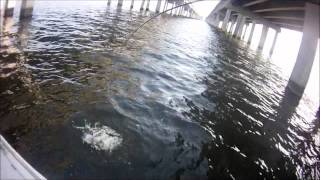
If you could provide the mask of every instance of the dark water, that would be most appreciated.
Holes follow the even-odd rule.
[[[71,6],[49,5],[41,1],[36,6],[33,18],[22,22],[6,21],[5,32],[15,33],[2,39],[0,78],[0,131],[23,157],[45,176],[50,179],[72,178],[149,179],[186,178],[233,179],[295,179],[319,177],[319,120],[315,116],[318,107],[306,95],[301,98],[295,96],[286,89],[287,80],[281,76],[280,69],[268,61],[260,58],[245,47],[236,43],[201,21],[163,16],[153,21],[136,34],[124,46],[124,36],[148,18],[144,14],[123,10],[109,9],[105,6],[83,6],[77,3]]]

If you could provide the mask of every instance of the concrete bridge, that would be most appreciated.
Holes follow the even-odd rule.
[[[16,1],[4,0],[0,0],[0,17],[9,17],[13,16],[14,10],[14,5],[16,4],[13,4],[13,6],[9,6],[10,2],[16,3],[14,2]],[[32,15],[34,0],[21,0],[21,7],[20,14],[20,18],[24,18],[32,16]]]
[[[251,29],[247,43],[251,43],[256,23],[257,24],[262,24],[263,27],[258,46],[259,51],[263,50],[269,27],[276,31],[270,52],[270,56],[272,54],[277,40],[278,34],[281,30],[281,28],[285,28],[302,32],[303,34],[299,51],[294,68],[291,74],[288,86],[293,92],[299,95],[302,95],[309,78],[315,56],[319,38],[319,8],[320,0],[236,0],[221,0],[219,3],[206,19],[209,24],[216,27],[238,39],[242,39],[243,31],[246,31],[249,24],[251,23]]]
[[[200,18],[198,14],[194,11],[190,5],[184,5],[186,6],[182,6],[175,10],[175,14],[179,16],[185,16],[193,18]],[[168,4],[171,4],[171,8],[174,7],[181,5],[185,3],[192,2],[192,0],[165,0],[164,12],[167,8],[168,10]]]
[[[162,12],[174,7],[181,5],[185,3],[191,2],[191,0],[157,0],[157,2],[156,7],[154,11],[158,13]],[[194,11],[190,5],[185,5],[170,11],[170,15],[177,16],[187,17],[200,19],[200,16]],[[13,16],[14,10],[15,7],[9,6],[10,2],[14,2],[15,4],[15,1],[11,0],[0,0],[0,25],[1,25],[4,17],[9,17]],[[20,18],[27,18],[32,16],[34,2],[37,0],[20,0],[21,2]],[[140,11],[150,11],[150,8],[149,8],[151,0],[142,0],[140,8]],[[108,5],[111,5],[111,3],[117,3],[118,8],[122,8],[124,0],[120,0],[114,1],[110,0],[106,0]],[[131,9],[133,9],[135,1],[136,0],[131,0],[130,10]],[[163,3],[163,8],[161,11],[161,7]]]
[[[189,0],[157,0],[157,2],[155,12],[158,13],[162,12],[168,9],[169,8],[168,5],[171,4],[171,6],[170,8],[189,2]],[[182,7],[180,7],[176,9],[169,14],[173,15],[182,16],[194,18],[199,17],[195,11],[188,5]],[[151,0],[142,0],[140,8],[140,11],[144,10],[149,11],[150,3]],[[118,0],[117,2],[117,6],[120,7],[122,7],[124,0]],[[131,0],[131,3],[130,8],[133,9],[135,1],[136,0]],[[163,11],[161,11],[162,2],[164,2],[164,6]],[[108,0],[108,5],[111,5],[111,0]]]
[[[156,9],[154,10],[157,14],[158,13],[162,12],[174,7],[190,2],[192,0],[157,0]],[[185,5],[170,11],[170,15],[187,17],[192,18],[199,18],[200,16],[194,11],[190,5]],[[1,21],[3,21],[3,17],[9,17],[13,16],[15,6],[9,6],[10,2],[16,3],[12,0],[0,0],[0,17]],[[20,0],[21,2],[20,18],[27,18],[32,16],[34,2],[37,0]],[[142,0],[140,8],[140,11],[150,11],[150,1],[152,0]],[[111,3],[117,3],[118,8],[121,8],[123,6],[124,0],[120,0],[114,1],[110,0],[106,0],[108,5],[111,5]],[[133,9],[135,1],[136,0],[131,0],[130,10],[131,9]],[[161,10],[162,3],[164,3],[163,7],[165,7]],[[3,23],[1,22],[0,22],[1,25]]]

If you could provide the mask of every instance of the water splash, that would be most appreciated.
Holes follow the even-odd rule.
[[[120,146],[123,140],[123,139],[119,133],[107,126],[100,125],[98,122],[93,125],[85,121],[85,125],[82,127],[74,127],[77,129],[81,130],[83,134],[82,137],[83,142],[90,145],[93,148],[97,150],[104,151],[111,153],[112,151]]]

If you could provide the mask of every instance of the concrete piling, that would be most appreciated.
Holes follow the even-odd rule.
[[[304,19],[303,32],[301,43],[299,51],[296,62],[290,77],[289,84],[289,88],[298,95],[302,94],[307,84],[315,57],[317,47],[319,39],[319,6],[311,3],[306,3],[306,10]]]
[[[140,10],[141,12],[144,8],[144,6],[145,0],[142,0],[141,7],[140,6]]]
[[[156,13],[159,13],[160,11],[161,4],[161,0],[158,0],[157,2],[156,9]]]
[[[262,50],[261,51],[263,50],[267,35],[269,27],[268,29],[268,26],[264,25],[263,26],[262,31],[258,46],[258,50]]]
[[[20,14],[20,19],[27,18],[31,17],[33,13],[33,8],[34,0],[22,0]]]
[[[251,44],[252,39],[255,28],[256,23],[253,21],[252,24],[250,33],[249,38],[247,43],[250,44]]]
[[[269,52],[269,56],[272,56],[275,46],[279,32],[280,31],[276,31],[273,41],[271,48]]]
[[[147,0],[146,11],[149,11],[150,0]]]
[[[231,13],[231,11],[232,10],[228,9],[227,10],[225,17],[223,21],[222,28],[222,30],[226,31],[227,25],[229,21]]]

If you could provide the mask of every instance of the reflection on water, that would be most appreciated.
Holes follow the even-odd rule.
[[[37,2],[32,20],[15,23],[11,28],[6,30],[7,34],[16,33],[5,37],[9,45],[1,46],[0,93],[0,131],[11,143],[33,166],[50,179],[64,178],[122,178],[126,177],[147,178],[214,177],[220,179],[230,178],[255,179],[264,177],[278,179],[319,177],[319,118],[314,117],[318,108],[305,96],[301,98],[294,96],[286,87],[287,80],[282,78],[279,68],[229,39],[200,21],[163,16],[155,20],[140,31],[124,45],[124,36],[142,23],[147,17],[137,12],[112,9],[101,6],[82,6],[78,4],[53,8],[45,2]]]

